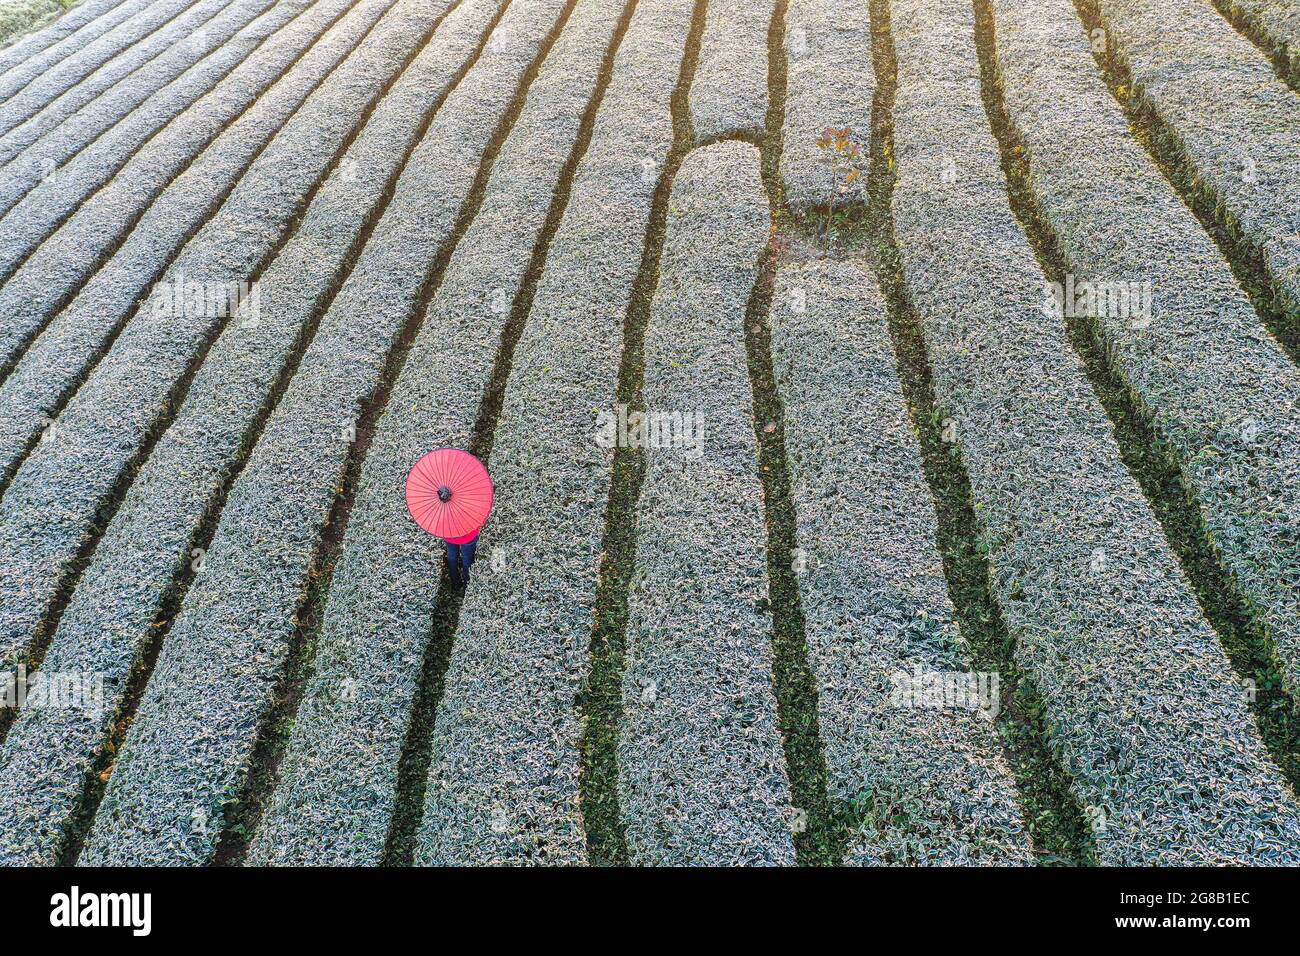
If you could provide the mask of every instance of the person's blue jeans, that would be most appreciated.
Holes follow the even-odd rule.
[[[472,541],[458,545],[447,542],[447,552],[448,570],[453,581],[463,585],[468,583],[470,570],[474,560],[477,543],[477,535]]]

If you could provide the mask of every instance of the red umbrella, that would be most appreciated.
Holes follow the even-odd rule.
[[[406,481],[406,500],[409,513],[421,528],[430,534],[444,538],[462,537],[477,531],[485,522],[493,504],[493,485],[486,468],[475,456],[457,449],[441,448],[424,455],[412,468]]]

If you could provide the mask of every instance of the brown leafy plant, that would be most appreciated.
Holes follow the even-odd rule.
[[[853,137],[853,130],[849,127],[827,127],[817,141],[817,146],[824,151],[832,176],[834,187],[832,199],[827,208],[823,234],[828,240],[832,217],[838,201],[849,193],[854,183],[861,176],[864,151],[862,147]]]

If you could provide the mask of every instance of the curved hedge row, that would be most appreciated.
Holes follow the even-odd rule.
[[[9,35],[0,40],[0,78],[11,68],[28,60],[36,60],[46,49],[59,44],[123,1],[119,0],[31,0],[29,9],[40,7],[49,11],[62,11],[53,20],[28,32],[31,27],[20,27],[25,32],[19,36]]]
[[[125,0],[100,0],[79,6],[46,29],[22,39],[0,53],[0,99],[12,96],[35,78],[49,71],[58,63],[87,46],[141,9],[142,4]]]
[[[139,92],[133,83],[119,84],[90,103],[0,167],[0,214],[9,212],[22,198],[66,164],[80,161],[82,177],[94,184],[91,161],[109,170],[98,175],[106,179],[170,121],[223,80],[253,52],[261,42],[311,4],[312,0],[237,0],[227,15],[222,16],[213,50],[160,88]],[[163,71],[175,57],[169,52],[153,66]],[[229,36],[227,24],[239,24],[237,33]],[[241,24],[247,10],[255,18],[251,23]]]
[[[770,315],[774,372],[783,407],[785,438],[799,542],[797,572],[810,664],[816,677],[819,728],[832,799],[875,818],[851,836],[846,862],[862,865],[895,864],[992,865],[1030,862],[1032,857],[1012,778],[1001,754],[991,717],[996,715],[966,684],[969,665],[936,547],[936,518],[902,393],[886,323],[884,300],[873,278],[855,264],[817,261],[784,263],[778,271]],[[963,697],[929,701],[917,672],[927,680],[936,675],[952,678]],[[993,701],[999,701],[997,685],[989,684]]]
[[[133,138],[109,136],[83,152],[29,194],[0,221],[0,275],[10,275],[0,291],[0,310],[9,319],[0,331],[0,370],[13,362],[36,333],[124,239],[167,186],[189,171],[213,163],[217,185],[235,182],[218,170],[247,163],[359,40],[388,5],[379,2],[357,7],[347,19],[342,18],[354,6],[349,0],[319,0],[308,16],[275,8],[266,15],[273,30],[282,16],[292,21],[235,70],[227,80],[133,154],[139,144]]]
[[[1300,5],[1293,0],[1215,0],[1229,15],[1240,20],[1259,42],[1268,48],[1277,62],[1285,64],[1293,82],[1300,81]]]
[[[73,101],[80,98],[83,89],[101,91],[162,50],[151,42],[155,33],[166,33],[171,21],[185,18],[195,0],[153,0],[142,4],[138,12],[123,23],[25,84],[21,89],[0,97],[0,133],[7,133],[19,124],[66,97]],[[7,86],[0,77],[0,90]],[[200,6],[211,0],[201,0]]]
[[[418,305],[439,256],[455,241],[455,229],[496,131],[508,125],[510,104],[522,95],[529,68],[572,6],[571,0],[536,0],[508,6],[468,74],[448,97],[400,175],[392,199],[324,317],[296,372],[228,497],[202,573],[195,580],[170,631],[130,731],[86,847],[87,863],[204,862],[214,850],[226,804],[237,797],[296,628],[295,617],[317,569],[313,562],[351,451],[348,425],[357,422],[381,383],[388,357]],[[218,699],[204,691],[213,685],[231,689]],[[208,826],[194,827],[195,814],[206,814]]]
[[[101,66],[88,77],[42,105],[37,111],[26,113],[18,107],[19,96],[0,105],[0,162],[7,162],[33,141],[100,95],[120,85],[147,90],[155,62],[169,53],[179,53],[191,63],[199,57],[199,45],[193,38],[201,35],[207,24],[230,5],[231,0],[192,0],[168,22]]]
[[[418,834],[417,864],[584,862],[587,848],[578,802],[581,726],[574,703],[587,675],[594,601],[614,453],[594,440],[599,412],[614,413],[624,328],[643,254],[657,184],[674,141],[671,101],[692,23],[692,5],[674,0],[640,0],[614,66],[587,151],[573,178],[571,197],[555,236],[520,340],[494,439],[491,464],[498,501],[479,548],[485,557],[499,554],[500,572],[480,573],[467,592],[434,728],[424,815]]]
[[[938,402],[950,414],[982,526],[997,595],[1020,663],[1030,672],[1048,707],[1057,751],[1089,816],[1100,858],[1110,864],[1294,863],[1300,860],[1300,819],[1292,796],[1261,744],[1238,680],[1188,586],[1141,491],[1122,466],[1112,431],[1058,320],[1043,318],[1044,278],[1010,209],[996,148],[982,103],[971,5],[965,0],[894,0],[893,27],[898,59],[895,135],[898,177],[892,201],[906,288],[921,320]]]
[[[121,331],[130,341],[130,323],[155,282],[163,279],[190,238],[200,232],[265,149],[274,150],[274,138],[296,109],[383,9],[373,9],[343,23],[308,69],[290,79],[278,96],[264,98],[227,131],[151,204],[110,260],[89,279],[70,303],[54,316],[0,387],[0,399],[11,412],[0,421],[0,475],[12,474],[36,440]],[[0,299],[13,299],[41,277],[43,268],[66,269],[69,263],[43,251],[0,294]],[[66,289],[55,283],[23,302],[27,314],[46,308]],[[93,230],[98,223],[93,216],[56,236],[59,246],[90,231],[92,242],[101,237]],[[171,275],[203,280],[204,261],[191,255],[189,271],[182,265]],[[116,196],[102,193],[95,199],[111,206]],[[273,233],[258,238],[268,243]]]
[[[78,0],[14,0],[0,9],[0,46],[16,41],[26,34],[39,30],[45,25],[58,17],[76,4]],[[34,46],[32,52],[38,52]]]
[[[43,662],[45,672],[96,672],[105,675],[104,713],[98,722],[68,711],[33,709],[20,712],[0,756],[0,858],[51,863],[88,768],[122,704],[130,671],[143,653],[181,567],[192,562],[196,534],[205,516],[217,503],[259,421],[274,401],[273,390],[346,267],[365,224],[376,216],[431,112],[464,70],[499,8],[499,0],[477,0],[456,6],[393,87],[311,203],[293,235],[259,279],[260,316],[256,325],[231,327],[217,339],[200,368],[173,423],[152,450],[99,544],[62,618]]]
[[[269,8],[273,0],[223,0],[214,7],[205,7],[213,13],[204,22],[196,19],[206,5],[198,5],[147,43],[160,51],[146,64],[101,91],[87,91],[85,96],[81,84],[0,139],[0,161],[8,165],[21,158],[22,166],[46,172],[52,170],[126,116],[144,100],[182,74]]]
[[[1205,0],[1087,0],[1101,15],[1111,46],[1110,51],[1129,70],[1135,95],[1171,129],[1178,149],[1191,165],[1197,189],[1208,190],[1218,210],[1260,255],[1291,322],[1300,323],[1300,216],[1300,162],[1296,145],[1300,140],[1300,113],[1295,94],[1279,79],[1254,45],[1236,32]]]
[[[161,275],[163,281],[144,297],[119,337],[57,419],[49,436],[24,462],[0,503],[0,661],[15,661],[41,635],[43,615],[64,582],[64,576],[112,500],[115,488],[167,415],[176,389],[226,318],[207,309],[164,309],[159,306],[178,280],[210,282],[222,288],[252,278],[317,181],[323,178],[360,116],[413,51],[427,25],[424,13],[408,13],[403,5],[391,10],[276,134],[215,216],[208,220]],[[379,0],[374,7],[357,6],[358,21],[344,20],[344,33],[357,26],[363,32],[389,3]],[[105,295],[103,302],[131,314],[137,287],[131,284],[124,300]],[[110,265],[106,271],[118,282],[129,284],[137,277]],[[152,230],[137,230],[132,236],[154,235]]]
[[[1300,405],[1300,374],[1264,328],[1215,245],[1130,135],[1124,115],[1093,68],[1090,45],[1068,0],[993,0],[998,22],[996,51],[1008,112],[1026,148],[1031,173],[1042,207],[1080,281],[1095,279],[1144,284],[1150,288],[1150,314],[1104,314],[1094,322],[1114,365],[1170,446],[1189,488],[1193,489],[1215,547],[1277,642],[1293,690],[1300,689]],[[1082,135],[1090,145],[1086,150],[1076,146]]]
[[[656,424],[638,504],[635,570],[629,592],[622,717],[617,744],[621,809],[631,863],[646,865],[774,865],[794,863],[791,804],[772,681],[772,618],[768,596],[765,514],[745,345],[745,314],[767,240],[770,215],[756,148],[726,141],[687,154],[673,182],[660,270],[645,337],[644,411]]]
[[[402,489],[411,464],[432,447],[469,445],[507,323],[530,270],[530,253],[541,236],[562,177],[581,151],[580,129],[597,105],[602,62],[612,60],[616,40],[631,14],[623,0],[584,0],[576,9],[529,90],[527,100],[493,168],[478,212],[450,260],[377,428],[360,479],[321,625],[314,671],[305,688],[274,796],[250,852],[254,862],[276,864],[376,865],[382,861],[397,802],[398,771],[434,613],[443,549],[408,518]],[[475,575],[493,574],[490,553],[483,551]]]

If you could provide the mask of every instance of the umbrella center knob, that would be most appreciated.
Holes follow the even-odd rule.
[[[438,488],[437,492],[439,500],[444,503],[448,502],[452,496],[452,492],[450,488],[444,485]]]

